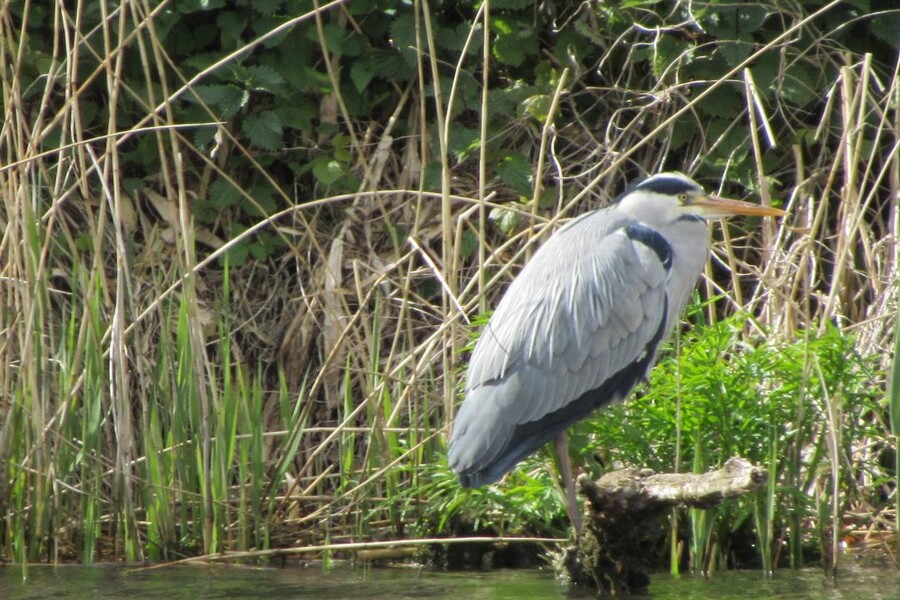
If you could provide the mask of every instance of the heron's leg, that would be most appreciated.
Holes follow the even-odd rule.
[[[568,446],[568,433],[564,430],[555,437],[555,449],[558,457],[566,494],[566,508],[570,521],[575,529],[577,535],[582,529],[582,517],[578,507],[574,480]]]

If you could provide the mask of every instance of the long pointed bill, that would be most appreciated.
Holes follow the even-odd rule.
[[[785,211],[777,208],[764,206],[747,202],[728,199],[710,195],[699,195],[691,203],[691,208],[701,215],[708,218],[723,218],[736,215],[767,216],[784,216],[789,214]]]

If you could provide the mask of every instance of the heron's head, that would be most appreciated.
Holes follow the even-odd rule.
[[[686,216],[700,217],[706,219],[720,219],[738,215],[771,216],[782,216],[788,213],[782,210],[741,201],[727,199],[706,193],[700,185],[685,175],[675,172],[666,172],[654,175],[642,181],[623,194],[619,202],[619,209],[648,224],[663,223],[672,223]]]

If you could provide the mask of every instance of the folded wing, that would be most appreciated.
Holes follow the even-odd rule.
[[[466,384],[467,397],[456,418],[449,453],[450,464],[465,485],[476,486],[495,481],[516,464],[571,425],[607,403],[624,398],[653,364],[657,345],[665,333],[667,317],[666,283],[673,256],[671,248],[661,234],[611,209],[586,214],[568,224],[543,245],[510,286],[479,339],[471,357]]]

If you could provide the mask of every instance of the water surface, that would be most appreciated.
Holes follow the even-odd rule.
[[[549,599],[572,600],[592,596],[570,591],[556,582],[548,570],[527,570],[479,572],[447,572],[408,568],[384,568],[372,569],[340,567],[327,572],[315,567],[292,565],[281,568],[263,568],[217,565],[170,567],[148,570],[106,566],[29,567],[25,580],[21,567],[0,567],[0,599],[11,600],[55,598],[180,599],[281,599],[376,600],[380,599],[515,600]],[[676,579],[668,575],[656,575],[645,598],[674,599],[784,598],[789,599],[900,599],[900,570],[849,567],[842,570],[836,582],[826,579],[820,570],[779,570],[773,578],[767,578],[757,571],[722,572],[709,579],[687,576]]]

